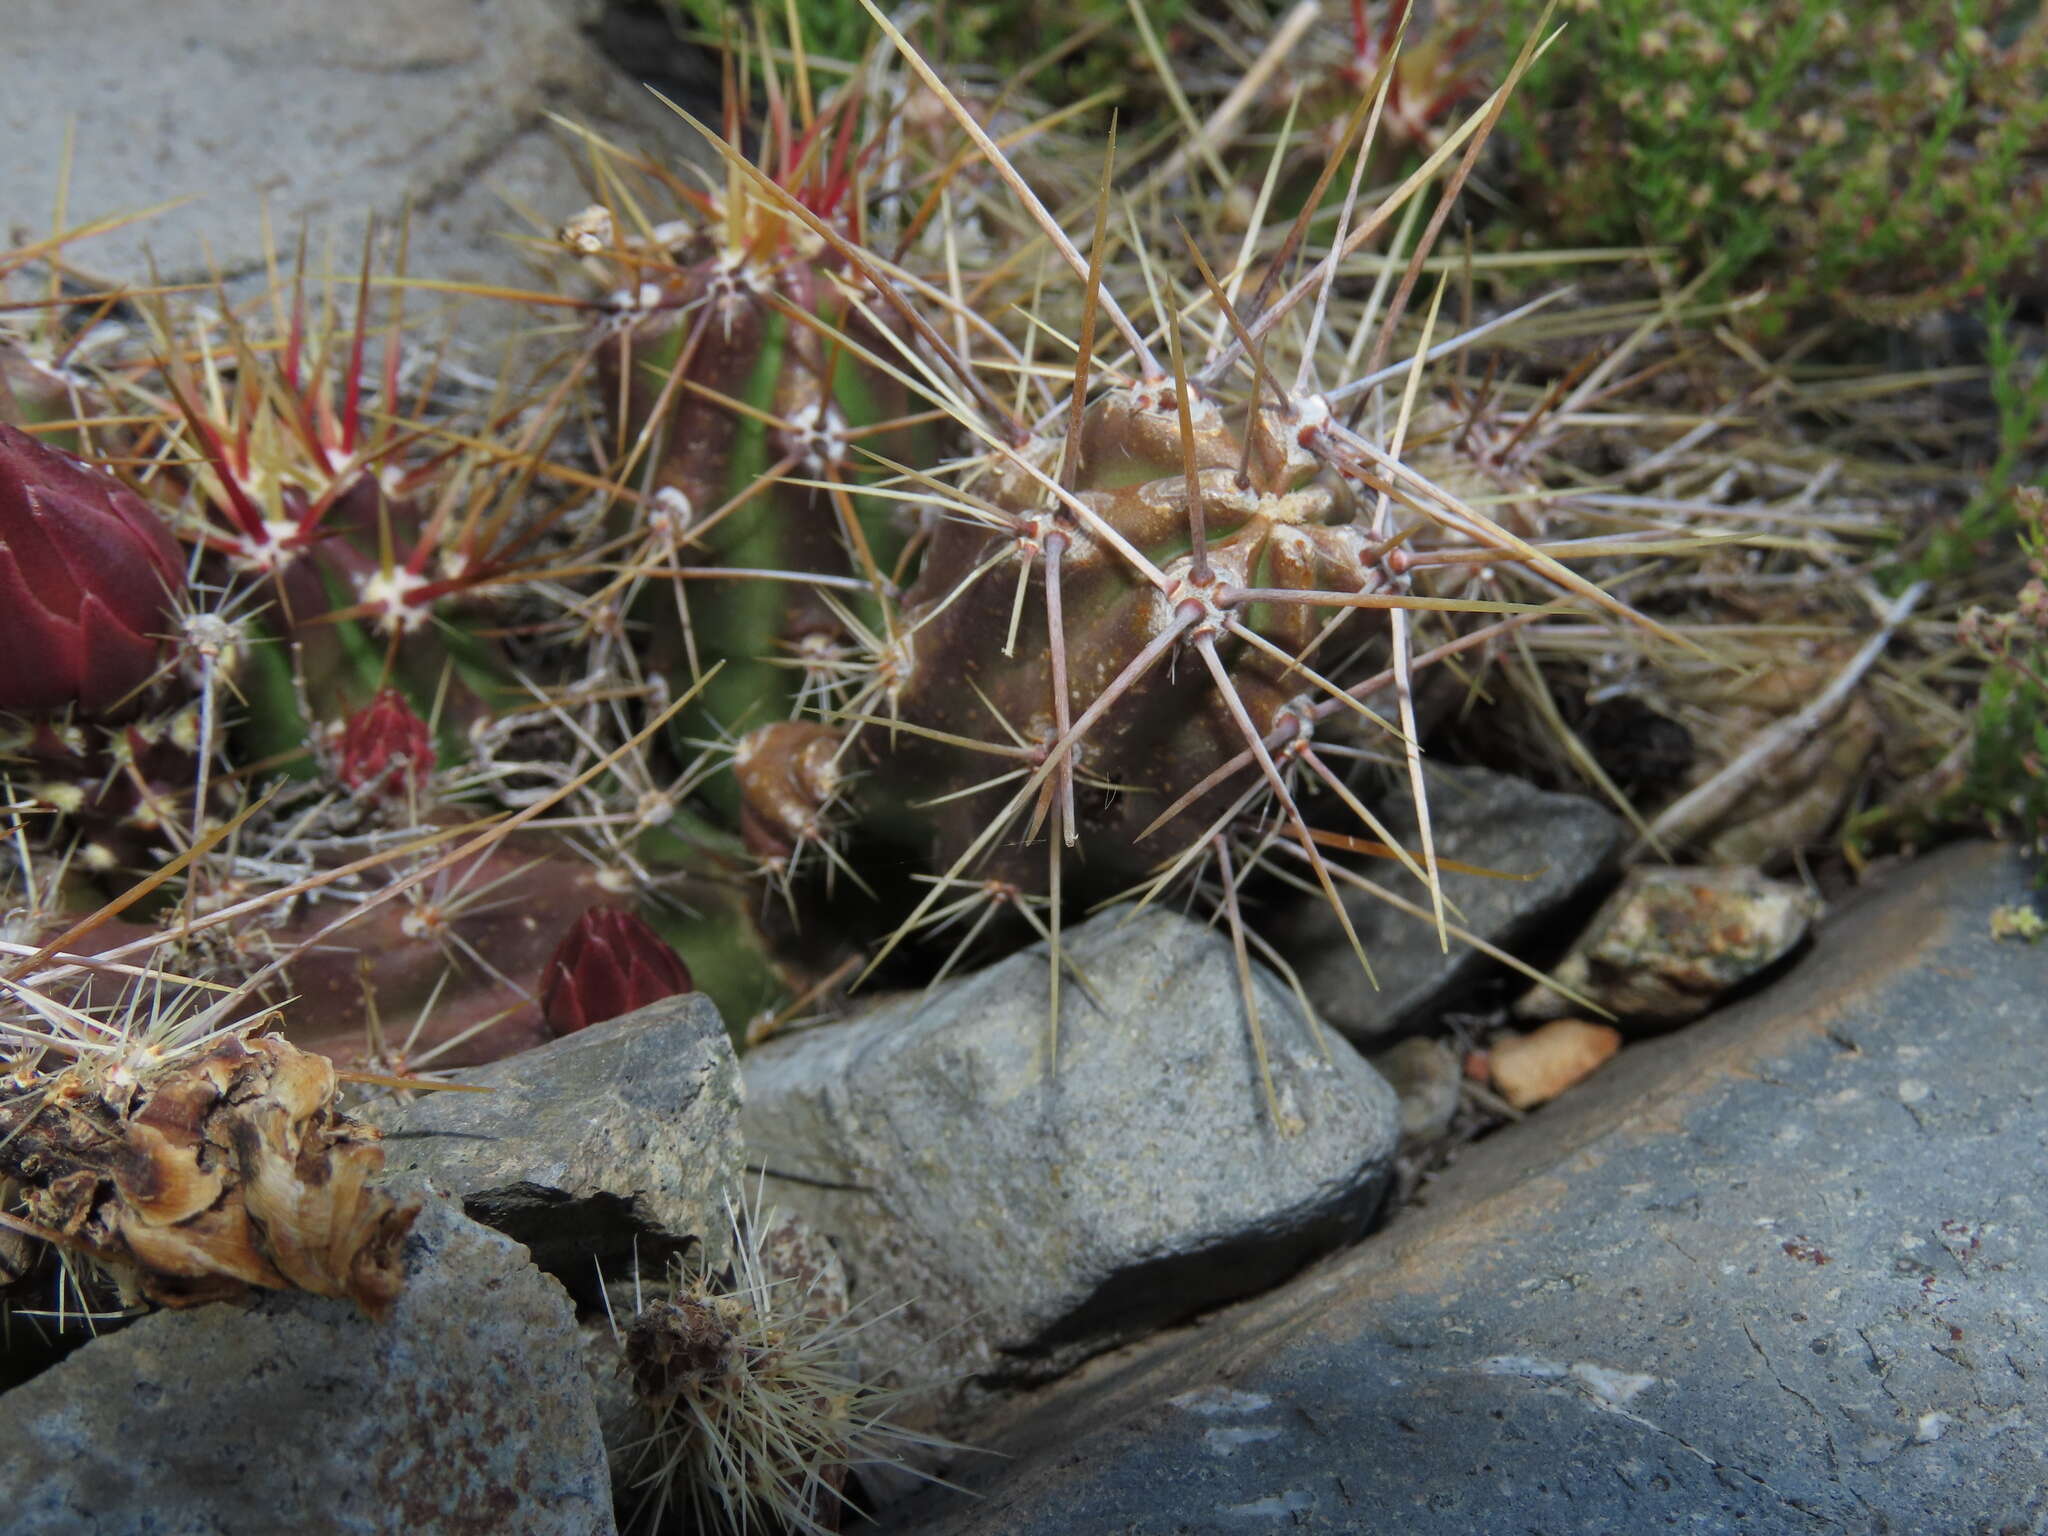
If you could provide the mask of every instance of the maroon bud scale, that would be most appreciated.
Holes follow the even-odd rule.
[[[0,658],[0,711],[34,716],[75,705],[89,713],[105,712],[135,692],[157,672],[171,604],[184,585],[184,563],[165,523],[147,502],[106,473],[0,422]]]
[[[586,911],[557,948],[544,973],[542,1008],[547,1027],[557,1035],[572,1033],[674,995],[695,990],[689,972],[676,952],[651,926],[631,912],[599,905]]]

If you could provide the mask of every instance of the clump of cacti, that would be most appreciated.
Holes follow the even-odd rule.
[[[1407,781],[1421,794],[1414,689],[1422,652],[1482,645],[1473,616],[1507,628],[1554,596],[1623,615],[1626,607],[1402,456],[1427,351],[1446,336],[1399,330],[1415,267],[1382,312],[1331,303],[1341,259],[1398,219],[1448,166],[1452,190],[1470,168],[1487,117],[1444,139],[1422,171],[1373,205],[1345,199],[1339,251],[1287,270],[1305,223],[1275,229],[1281,260],[1260,280],[1185,245],[1166,277],[1107,262],[1108,163],[1090,252],[1072,240],[962,102],[905,48],[912,70],[953,116],[984,163],[956,196],[1013,195],[1046,249],[1036,291],[1065,287],[1072,356],[1054,368],[1029,363],[1032,338],[992,327],[899,265],[913,229],[852,231],[789,182],[788,164],[753,166],[721,142],[730,200],[773,213],[776,238],[748,280],[699,298],[697,337],[742,337],[764,312],[789,318],[827,350],[887,364],[874,317],[891,316],[892,365],[948,417],[956,442],[949,457],[909,464],[874,451],[875,495],[902,503],[903,561],[877,560],[883,536],[843,511],[836,557],[762,569],[698,544],[691,577],[735,587],[776,578],[789,663],[832,657],[825,680],[795,692],[791,719],[718,721],[743,735],[734,751],[745,845],[780,888],[765,934],[785,962],[816,977],[839,971],[850,947],[871,970],[978,893],[1005,930],[1057,932],[1067,911],[1121,892],[1206,883],[1236,923],[1242,880],[1269,864],[1329,895],[1356,875],[1327,852],[1387,841],[1348,763],[1363,743],[1407,762]],[[697,385],[689,365],[650,368],[635,390],[692,402],[653,440],[686,443],[699,480],[751,485],[729,446],[750,417],[787,434],[792,416]],[[1425,569],[1474,557],[1531,572],[1538,602],[1452,589]],[[857,297],[858,329],[771,296],[793,273]],[[1328,162],[1333,174],[1369,143],[1386,99],[1384,70]],[[1433,848],[1391,849],[1444,914]],[[894,888],[849,918],[828,893],[852,881]],[[742,517],[787,536],[795,523],[757,489]],[[1311,787],[1331,797],[1340,826],[1312,825],[1302,803]],[[618,230],[623,210],[599,207],[578,227]],[[817,459],[799,486],[831,485],[842,470]],[[1327,376],[1349,354],[1363,358],[1357,376]],[[1143,308],[1125,309],[1125,282],[1140,281]]]
[[[1220,83],[1194,140],[1150,149],[1123,204],[1116,138],[1010,118],[1010,93],[957,92],[878,11],[868,54],[849,75],[734,60],[708,178],[589,139],[592,181],[552,238],[560,289],[528,296],[576,328],[564,362],[526,388],[479,389],[421,357],[372,259],[323,304],[302,275],[280,279],[268,314],[150,301],[150,350],[64,384],[114,406],[64,415],[41,373],[14,383],[10,413],[82,459],[0,427],[0,539],[22,597],[0,620],[22,664],[6,674],[10,969],[0,1019],[25,1094],[146,1044],[138,1083],[180,1082],[230,1035],[275,1029],[366,1087],[415,1091],[439,1070],[518,1051],[695,983],[750,1040],[873,981],[922,983],[1034,936],[1053,951],[1052,1042],[1061,1022],[1063,925],[1113,897],[1192,900],[1230,932],[1242,967],[1288,959],[1264,908],[1364,891],[1458,934],[1429,820],[1424,754],[1438,723],[1492,711],[1553,730],[1565,762],[1627,799],[1573,730],[1618,695],[1675,713],[1679,679],[1711,664],[1681,590],[1701,549],[1740,531],[1753,485],[1711,459],[1748,382],[1701,405],[1616,398],[1661,373],[1720,391],[1683,329],[1723,312],[1686,295],[1605,307],[1575,331],[1474,257],[1455,280],[1440,257],[1449,217],[1503,108],[1441,61],[1400,73],[1400,27],[1361,9],[1318,74],[1321,118]],[[111,541],[91,570],[20,574],[60,486],[79,509],[51,550]],[[1414,846],[1389,834],[1388,799],[1416,801]],[[101,1097],[116,1121],[153,1100]]]

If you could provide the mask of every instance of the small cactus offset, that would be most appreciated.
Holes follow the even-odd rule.
[[[671,948],[649,925],[629,912],[601,906],[588,909],[576,922],[547,964],[542,999],[542,1013],[548,1028],[557,1035],[573,1033],[669,997],[692,991],[692,977]]]
[[[621,1509],[636,1530],[777,1531],[797,1536],[831,1536],[858,1507],[847,1475],[878,1464],[899,1467],[916,1451],[960,1449],[934,1437],[898,1428],[887,1417],[902,1394],[865,1384],[857,1367],[861,1319],[849,1312],[844,1275],[834,1254],[791,1217],[757,1202],[729,1207],[731,1261],[718,1274],[678,1265],[652,1287],[635,1287],[631,1312],[613,1318],[618,1370],[630,1397],[629,1453],[612,1464]]]

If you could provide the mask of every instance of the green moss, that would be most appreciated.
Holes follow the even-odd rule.
[[[1990,666],[1977,703],[1970,769],[1962,791],[1967,802],[2000,833],[2018,838],[2037,854],[2048,852],[2048,480],[2041,485],[2019,488],[2011,497],[2012,534],[2025,561],[2025,579],[2008,610],[1971,609],[1963,618],[1960,638]]]
[[[1764,280],[1789,304],[1825,303],[1871,319],[1894,320],[1990,292],[2048,244],[2048,26],[2036,8],[1997,0],[1952,0],[1928,6],[1806,0],[1696,0],[1683,10],[1657,0],[1579,0],[1565,35],[1533,70],[1503,122],[1542,240],[1567,245],[1641,241],[1676,246],[1695,267],[1720,258],[1723,286]],[[1520,37],[1542,11],[1536,0],[1508,0],[1504,35]]]

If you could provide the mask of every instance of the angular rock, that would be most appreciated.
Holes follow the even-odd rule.
[[[701,994],[680,995],[489,1065],[449,1075],[454,1081],[490,1088],[488,1093],[438,1092],[373,1112],[384,1131],[387,1168],[418,1173],[459,1200],[467,1214],[526,1244],[542,1269],[587,1277],[594,1260],[626,1256],[637,1239],[702,1238],[714,1255],[722,1249],[728,1220],[725,1201],[739,1188],[742,1160],[739,1121],[741,1085],[736,1059],[715,1005]]]
[[[1754,869],[1639,866],[1631,870],[1566,956],[1550,973],[1554,981],[1610,1011],[1625,1023],[1649,1028],[1685,1022],[1707,1012],[1721,995],[1780,962],[1801,941],[1823,904],[1802,885],[1770,879]],[[1515,1013],[1526,1019],[1549,1019],[1582,1011],[1584,1006],[1551,986],[1537,985],[1516,1002]]]
[[[1292,1529],[1412,1536],[1531,1530],[1561,1536],[1664,1531],[1807,1533],[2036,1532],[2048,1521],[2048,1318],[2039,1291],[2048,1256],[2040,1078],[2041,953],[1988,936],[1988,911],[2025,891],[2029,872],[2011,850],[1979,844],[1946,850],[1829,918],[1804,963],[1770,988],[1685,1032],[1639,1045],[1540,1115],[1473,1146],[1383,1233],[1266,1296],[1092,1365],[966,1436],[1010,1458],[964,1463],[956,1474],[981,1496],[935,1494],[895,1513],[896,1536],[1050,1536],[1077,1531],[1210,1534]]]
[[[522,251],[508,235],[531,234],[507,197],[550,217],[578,206],[579,149],[544,119],[556,110],[615,139],[689,155],[695,137],[600,54],[582,30],[602,8],[590,0],[501,0],[482,10],[471,0],[265,0],[191,0],[169,7],[142,0],[95,0],[88,37],[70,0],[9,0],[0,75],[1,203],[16,223],[45,218],[55,202],[68,124],[77,128],[70,215],[75,223],[189,197],[181,207],[80,243],[67,254],[90,270],[146,281],[146,251],[167,283],[257,271],[263,263],[262,214],[267,203],[281,256],[288,261],[302,220],[313,228],[311,271],[354,271],[366,212],[392,226],[410,208],[410,269],[437,279],[529,283]],[[334,263],[321,255],[333,235]]]
[[[1347,1046],[1301,1014],[1293,995],[1260,970],[1255,987],[1281,1125],[1263,1095],[1230,947],[1225,938],[1173,913],[1117,909],[1067,934],[1064,948],[1095,994],[1071,979],[1064,985],[1056,1067],[1049,1061],[1047,956],[1037,947],[934,993],[886,1002],[858,1020],[767,1044],[747,1056],[746,1143],[769,1170],[767,1198],[804,1216],[837,1243],[861,1299],[904,1309],[864,1330],[867,1368],[891,1367],[900,1381],[1046,1375],[1097,1349],[1278,1280],[1314,1255],[1358,1235],[1374,1210],[1399,1131],[1394,1094]]]
[[[1507,880],[1445,872],[1445,893],[1464,912],[1463,927],[1512,952],[1575,904],[1586,901],[1625,843],[1628,829],[1618,817],[1586,797],[1543,791],[1519,779],[1478,767],[1435,769],[1429,779],[1433,837],[1440,857],[1534,879]],[[1454,938],[1446,954],[1432,924],[1389,907],[1361,891],[1346,889],[1342,899],[1374,969],[1378,991],[1364,976],[1335,916],[1318,900],[1304,904],[1284,942],[1313,1004],[1331,1026],[1369,1050],[1426,1025],[1488,976],[1505,974],[1497,963]],[[1400,865],[1386,864],[1368,876],[1425,905],[1428,895]],[[1420,849],[1411,807],[1387,824],[1406,849]]]
[[[248,1307],[226,1304],[156,1313],[86,1344],[54,1368],[0,1397],[0,1482],[11,1536],[258,1536],[315,1531],[343,1536],[602,1536],[615,1530],[607,1464],[573,1313],[562,1287],[537,1271],[515,1243],[430,1200],[406,1243],[407,1282],[388,1321],[371,1323],[352,1304],[294,1293],[267,1294]]]

